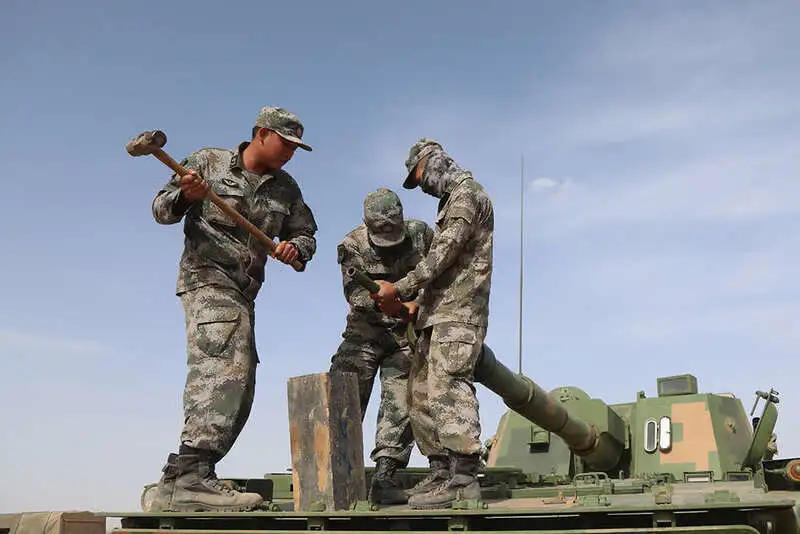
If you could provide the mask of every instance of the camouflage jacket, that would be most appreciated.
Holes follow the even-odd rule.
[[[157,194],[152,202],[152,214],[159,224],[175,224],[185,217],[184,228],[185,237],[176,289],[178,294],[205,285],[216,284],[238,289],[251,300],[255,299],[265,278],[266,247],[209,200],[190,204],[185,201],[178,186],[179,177],[174,176]],[[245,169],[241,162],[241,155],[248,142],[240,143],[237,151],[226,149],[206,148],[193,152],[181,163],[185,168],[196,170],[220,197],[271,238],[289,241],[298,248],[300,262],[309,262],[316,251],[316,223],[311,210],[304,202],[299,186],[289,174],[281,170],[274,174],[257,175]]]
[[[362,225],[349,232],[337,247],[337,260],[341,267],[344,295],[350,306],[347,322],[346,338],[349,332],[370,333],[377,335],[391,329],[404,332],[405,324],[397,318],[390,317],[383,314],[377,305],[369,296],[369,292],[347,275],[346,270],[352,266],[363,271],[374,280],[396,281],[410,271],[426,254],[433,238],[433,231],[425,222],[413,219],[405,219],[407,239],[390,252],[382,253],[382,248],[371,245],[368,238],[366,226]],[[410,292],[405,301],[409,301],[419,297],[418,291]]]
[[[441,322],[457,322],[484,327],[488,327],[489,302],[493,256],[493,240],[494,218],[492,202],[482,186],[466,170],[446,174],[439,177],[443,191],[435,224],[435,236],[426,257],[396,285],[402,300],[424,287],[416,329],[422,329]]]

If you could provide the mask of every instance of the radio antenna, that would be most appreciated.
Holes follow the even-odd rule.
[[[519,374],[522,374],[522,361],[523,355],[522,351],[523,335],[523,246],[524,224],[524,154],[521,154],[520,195],[520,222],[519,265],[519,307],[518,330],[518,347],[519,369]]]

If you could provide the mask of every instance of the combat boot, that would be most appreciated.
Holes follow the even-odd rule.
[[[247,511],[255,509],[264,501],[260,494],[239,492],[224,484],[217,479],[207,455],[201,454],[179,454],[177,461],[177,467],[178,475],[174,483],[174,489],[170,506],[170,511],[181,512],[211,511],[224,512]]]
[[[450,478],[436,487],[425,493],[414,495],[409,499],[408,504],[411,509],[428,509],[451,508],[454,501],[467,500],[479,500],[481,496],[481,491],[477,476],[480,459],[479,454],[467,455],[451,454],[451,465]]]
[[[177,461],[178,455],[171,452],[168,456],[167,462],[162,469],[162,476],[157,484],[146,486],[141,498],[141,506],[143,512],[160,512],[169,511],[170,502],[174,488],[174,484],[177,473]]]
[[[414,495],[423,494],[435,488],[450,478],[449,462],[447,456],[435,455],[430,455],[429,460],[430,470],[427,476],[409,490],[405,492],[408,497],[412,497]]]
[[[402,464],[394,458],[386,457],[379,457],[376,461],[376,468],[372,478],[368,497],[371,503],[376,504],[403,504],[407,502],[408,498],[407,492],[401,488],[396,479],[396,471]]]

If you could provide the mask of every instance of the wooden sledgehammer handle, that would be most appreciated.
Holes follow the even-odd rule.
[[[245,228],[264,245],[268,248],[269,255],[275,257],[276,243],[227,203],[222,200],[213,190],[209,189],[206,195],[206,197],[239,224]],[[152,154],[163,163],[176,172],[179,177],[188,174],[188,171],[184,168],[163,150],[160,148],[155,148]],[[295,259],[290,265],[298,272],[304,271],[305,265],[301,262]]]

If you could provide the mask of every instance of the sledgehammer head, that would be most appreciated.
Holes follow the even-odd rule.
[[[165,133],[159,130],[154,130],[141,133],[136,137],[130,140],[126,145],[126,151],[132,156],[148,155],[153,153],[158,149],[163,148],[167,142],[167,138]]]

